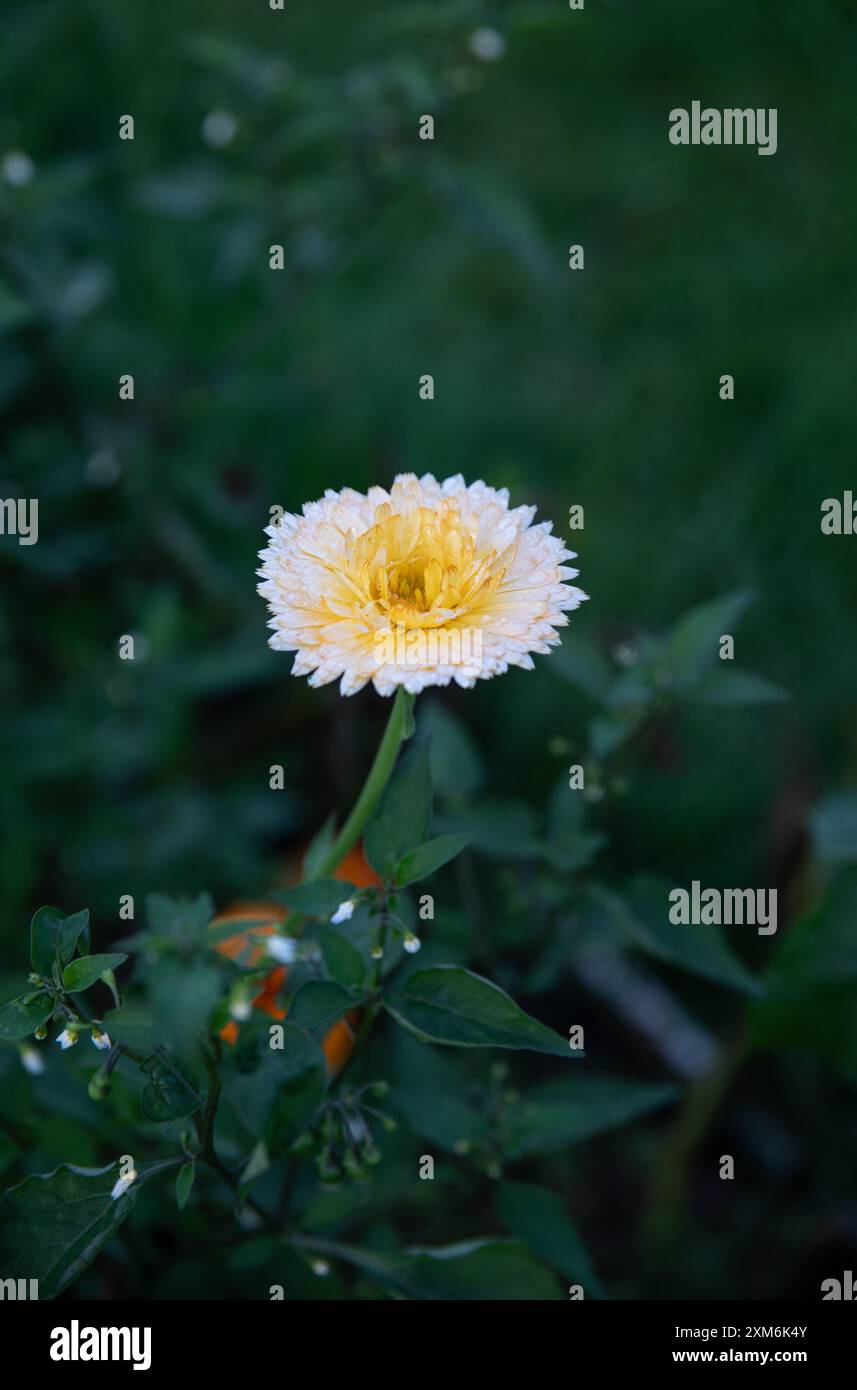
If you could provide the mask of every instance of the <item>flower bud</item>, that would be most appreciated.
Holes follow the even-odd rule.
[[[139,1176],[137,1170],[133,1169],[128,1174],[118,1179],[111,1190],[111,1198],[116,1201],[122,1196]]]
[[[316,1167],[321,1182],[330,1185],[342,1182],[342,1174],[338,1165],[333,1159],[329,1149],[325,1149],[316,1157]]]
[[[365,1163],[373,1166],[381,1162],[382,1156],[381,1151],[370,1137],[362,1146],[360,1152],[360,1156]]]
[[[359,1179],[365,1177],[365,1172],[354,1150],[348,1149],[343,1160],[343,1167],[347,1175],[354,1179]]]
[[[104,1067],[95,1072],[90,1080],[88,1088],[88,1093],[91,1099],[95,1101],[100,1101],[110,1094],[111,1086],[110,1076]]]
[[[20,1055],[21,1063],[25,1070],[31,1075],[39,1075],[43,1073],[45,1069],[45,1064],[43,1056],[33,1047],[29,1045],[21,1045],[20,1050]]]
[[[91,1039],[94,1046],[99,1050],[110,1050],[112,1044],[108,1034],[93,1024]]]

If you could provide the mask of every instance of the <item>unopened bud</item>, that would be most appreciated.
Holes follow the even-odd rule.
[[[88,1093],[91,1099],[95,1101],[99,1101],[105,1098],[109,1095],[111,1088],[111,1083],[109,1074],[105,1068],[101,1068],[93,1074],[90,1080],[88,1088]]]

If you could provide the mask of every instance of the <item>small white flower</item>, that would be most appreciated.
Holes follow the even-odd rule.
[[[231,1017],[238,1022],[244,1022],[252,1015],[252,1002],[245,996],[238,996],[231,1002],[229,1010]]]
[[[108,1034],[103,1030],[93,1027],[92,1034],[92,1044],[99,1050],[110,1050],[112,1044]]]
[[[21,187],[31,182],[34,174],[34,165],[29,155],[19,150],[7,152],[2,161],[2,176],[8,184],[14,187]]]
[[[211,148],[222,148],[230,144],[237,130],[237,123],[234,116],[230,112],[223,110],[213,110],[206,115],[202,125],[202,134],[205,141]]]
[[[78,1035],[77,1031],[71,1028],[65,1028],[55,1040],[64,1051],[77,1044],[78,1040]]]
[[[492,28],[483,27],[474,31],[470,38],[469,45],[472,55],[482,61],[497,61],[504,56],[506,49],[506,40],[500,32]]]
[[[311,1261],[311,1267],[314,1274],[319,1277],[326,1277],[330,1272],[330,1265],[326,1260],[318,1258]]]
[[[383,947],[378,943],[371,948],[371,958],[374,960],[379,960],[383,959],[384,953]]]
[[[132,1170],[131,1172],[118,1179],[111,1190],[111,1198],[116,1201],[122,1196],[139,1176],[137,1170]]]
[[[639,654],[637,649],[632,643],[621,643],[614,649],[613,656],[615,661],[618,665],[626,668],[632,666],[637,662]]]
[[[41,1075],[45,1070],[45,1064],[42,1055],[34,1048],[30,1046],[23,1046],[20,1052],[21,1062],[25,1070],[32,1075]]]
[[[411,954],[417,953],[421,948],[421,942],[416,936],[411,933],[407,933],[404,938],[403,945],[405,951]]]
[[[353,915],[355,906],[353,900],[349,899],[342,902],[331,917],[330,920],[332,924],[339,924],[350,920]]]
[[[297,959],[298,951],[298,942],[291,938],[284,936],[273,936],[267,942],[266,949],[269,956],[282,963],[291,964]]]

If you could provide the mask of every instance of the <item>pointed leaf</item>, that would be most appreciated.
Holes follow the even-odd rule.
[[[128,959],[127,955],[119,953],[82,956],[65,967],[62,978],[64,988],[70,992],[83,992],[99,981],[104,973],[114,969]]]
[[[570,1050],[567,1041],[528,1015],[498,986],[460,966],[449,965],[418,971],[409,978],[403,990],[385,1000],[385,1007],[396,1020],[422,1040],[457,1046],[488,1046],[532,1050],[566,1058],[580,1058],[582,1053]]]
[[[31,962],[33,971],[44,977],[50,977],[52,973],[65,914],[53,907],[45,906],[36,911],[31,922]]]
[[[469,844],[469,837],[465,835],[442,835],[428,841],[407,853],[401,858],[395,868],[394,879],[396,886],[402,887],[427,877],[459,854]]]
[[[117,1163],[96,1170],[64,1165],[47,1175],[32,1175],[0,1197],[0,1273],[18,1278],[38,1278],[40,1299],[50,1299],[60,1294],[96,1259],[133,1207],[138,1192],[133,1186],[115,1201],[110,1194],[119,1175]]]
[[[53,998],[42,990],[32,995],[23,995],[10,1001],[0,1008],[0,1039],[15,1040],[29,1036],[50,1018],[54,1008]]]

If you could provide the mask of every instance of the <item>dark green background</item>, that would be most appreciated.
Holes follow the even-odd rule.
[[[19,189],[0,182],[0,496],[39,497],[40,540],[30,548],[0,536],[2,966],[10,994],[26,968],[26,922],[40,902],[92,907],[102,950],[115,935],[118,896],[211,891],[218,903],[264,891],[332,806],[343,814],[359,788],[387,708],[371,690],[349,700],[289,679],[289,658],[269,652],[254,571],[271,505],[293,510],[330,488],[388,483],[397,471],[460,473],[510,489],[513,506],[533,501],[563,535],[570,505],[585,506],[586,529],[573,540],[589,601],[571,622],[604,650],[671,627],[693,603],[749,587],[757,598],[737,632],[736,660],[790,690],[787,706],[670,711],[618,758],[627,785],[592,808],[592,826],[610,838],[592,871],[619,888],[630,873],[657,872],[677,883],[776,885],[793,915],[807,900],[807,829],[814,804],[855,781],[854,623],[857,538],[820,535],[820,502],[856,485],[857,353],[854,280],[857,22],[851,3],[589,0],[582,15],[552,3],[295,3],[274,14],[263,1],[31,3],[4,7],[0,151],[26,150],[34,178]],[[634,1231],[667,1119],[648,1121],[551,1168],[608,1285],[624,1295],[811,1296],[854,1255],[857,1124],[849,1083],[801,1052],[799,1028],[786,1055],[742,1070],[704,1142],[681,1241],[644,1264]],[[536,667],[440,700],[470,731],[484,762],[487,793],[540,806],[584,746],[591,704],[542,657]],[[664,1063],[567,975],[543,998],[522,996],[526,972],[503,983],[562,1033],[579,1016],[591,1023],[590,1066],[661,1080]],[[671,146],[668,111],[692,102],[778,108],[779,151]],[[677,976],[670,983],[722,1041],[737,1027],[733,995]],[[476,61],[467,42],[480,24],[502,31],[507,51],[497,63]],[[200,128],[210,110],[230,111],[238,128],[226,149],[209,149]],[[47,1123],[35,1151],[42,1165],[67,1157],[73,1123],[55,1140]],[[444,1239],[463,1239],[485,1229],[455,1210],[433,1219]],[[521,934],[530,910],[526,893],[492,883]],[[146,638],[145,660],[119,662],[116,641],[126,632]],[[741,1182],[716,1182],[717,1156],[741,1152]],[[731,944],[756,967],[766,960],[756,939]],[[288,790],[268,791],[270,764],[284,764]],[[421,113],[436,115],[434,143],[416,138]],[[585,246],[585,272],[567,270],[569,244]],[[120,374],[135,375],[136,401],[118,401]],[[286,271],[268,270],[269,244],[285,246]],[[133,113],[136,139],[119,141],[118,118]],[[735,402],[719,400],[719,376],[735,377]],[[434,375],[436,400],[419,400],[418,378]],[[401,1218],[396,1238],[420,1236]]]

